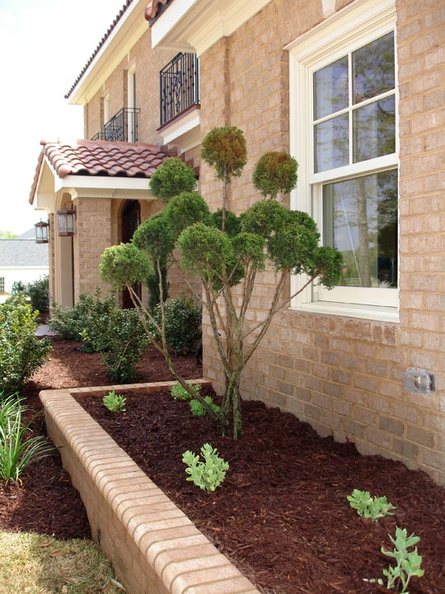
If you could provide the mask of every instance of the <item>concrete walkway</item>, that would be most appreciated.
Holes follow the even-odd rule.
[[[40,338],[45,337],[53,337],[58,336],[58,333],[54,331],[47,325],[41,325],[39,326],[38,326],[35,332],[35,335]]]

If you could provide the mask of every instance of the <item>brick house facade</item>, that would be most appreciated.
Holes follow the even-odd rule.
[[[245,2],[244,12],[237,3],[213,2],[215,13],[202,2],[181,13],[182,3],[174,1],[152,25],[153,37],[159,48],[173,43],[193,46],[200,56],[202,137],[214,126],[235,125],[245,132],[249,160],[243,175],[231,183],[231,208],[240,213],[258,199],[250,179],[254,165],[264,151],[289,150],[300,163],[298,189],[289,199],[289,206],[318,215],[308,196],[312,187],[309,158],[310,138],[301,139],[303,91],[302,68],[314,69],[317,58],[322,67],[350,50],[336,47],[347,39],[352,51],[388,32],[394,36],[396,79],[397,147],[391,160],[377,163],[375,168],[398,169],[399,236],[398,243],[398,287],[382,302],[363,305],[345,302],[334,305],[306,297],[279,315],[244,374],[242,394],[288,410],[315,427],[320,434],[353,441],[362,453],[382,454],[428,472],[435,480],[445,483],[445,358],[444,295],[445,267],[443,235],[445,206],[443,197],[444,115],[444,51],[445,7],[440,0],[417,3],[401,0],[391,2],[367,0],[361,1],[284,0]],[[216,351],[211,344],[211,330],[206,326],[205,373],[222,390],[223,378]],[[219,205],[219,192],[212,173],[202,164],[200,191],[214,210]],[[434,376],[435,390],[425,393],[410,384],[405,370],[414,369]],[[268,292],[275,278],[267,272],[257,291],[256,305],[258,316],[266,306]]]
[[[234,125],[244,130],[249,157],[243,175],[230,184],[229,207],[240,214],[259,198],[252,185],[252,172],[259,157],[267,151],[288,150],[300,162],[298,187],[286,200],[289,207],[310,212],[327,237],[349,233],[350,242],[357,231],[353,223],[338,227],[339,214],[329,206],[348,184],[379,180],[374,184],[391,197],[392,241],[396,243],[396,254],[374,257],[377,272],[372,282],[360,284],[352,273],[343,287],[328,294],[312,287],[279,314],[243,375],[242,394],[292,412],[323,434],[353,441],[362,453],[377,454],[401,460],[410,467],[422,469],[440,483],[445,483],[445,250],[443,235],[445,208],[443,193],[444,122],[445,7],[441,0],[426,0],[421,3],[399,0],[211,0],[147,2],[129,0],[115,32],[70,91],[70,100],[85,105],[85,138],[95,135],[128,99],[128,84],[136,78],[136,102],[139,107],[139,140],[150,144],[175,146],[184,158],[200,168],[200,191],[214,211],[220,204],[220,189],[212,171],[199,161],[199,139],[215,126]],[[199,55],[200,104],[159,126],[159,70],[180,52]],[[82,242],[74,259],[81,260],[86,245],[98,255],[106,244],[117,243],[120,201],[112,197],[91,199],[83,215]],[[208,323],[204,318],[204,374],[221,391],[223,375]],[[274,283],[274,274],[265,271],[255,295],[252,319],[262,316]],[[81,273],[76,291],[93,289],[97,259],[92,258]],[[99,216],[104,217],[104,236],[98,242],[90,240]],[[340,77],[356,80],[356,86],[341,97]],[[290,292],[298,285],[299,279],[292,278],[286,290]],[[386,213],[377,212],[371,218],[385,221]],[[144,215],[149,216],[156,207],[153,201]],[[351,148],[344,151],[346,133]],[[345,249],[345,258],[352,258],[350,249]]]

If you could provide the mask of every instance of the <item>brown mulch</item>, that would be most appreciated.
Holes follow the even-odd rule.
[[[360,456],[352,443],[339,444],[328,438],[320,439],[310,427],[290,414],[267,408],[259,402],[243,402],[243,437],[235,442],[219,435],[207,417],[192,417],[186,403],[174,401],[168,393],[154,396],[127,395],[126,413],[108,413],[99,400],[88,398],[88,409],[156,482],[189,516],[223,553],[242,569],[262,592],[278,594],[293,593],[376,593],[391,592],[380,586],[364,582],[363,578],[383,577],[381,570],[391,564],[391,559],[380,552],[380,546],[393,549],[387,534],[394,535],[396,525],[420,537],[418,549],[423,558],[424,577],[412,579],[409,585],[410,594],[445,594],[445,490],[432,482],[425,473],[409,470],[400,463],[375,456]],[[46,459],[28,468],[20,485],[0,488],[0,529],[29,530],[53,535],[57,538],[90,537],[83,505],[57,457]],[[99,355],[81,353],[73,343],[56,340],[50,361],[36,373],[24,392],[35,409],[41,406],[36,395],[40,389],[110,384]],[[225,481],[213,494],[207,494],[186,480],[181,455],[187,448],[197,453],[204,442],[210,442],[230,465]],[[394,515],[374,522],[359,517],[346,500],[354,488],[370,491],[373,496],[385,495],[396,508]],[[159,381],[171,378],[158,354],[150,352],[144,360],[142,381]],[[180,359],[187,378],[198,377],[203,373],[192,357]],[[44,432],[43,419],[34,423],[35,429]]]

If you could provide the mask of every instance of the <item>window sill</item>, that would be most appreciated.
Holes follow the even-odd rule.
[[[300,311],[309,313],[340,316],[345,317],[371,320],[390,323],[399,323],[399,312],[397,308],[393,307],[387,307],[368,305],[367,306],[351,304],[328,302],[319,302],[308,303],[298,306],[294,306],[290,308],[293,311]]]

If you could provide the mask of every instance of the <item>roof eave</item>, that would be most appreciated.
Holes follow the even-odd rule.
[[[148,24],[144,17],[144,13],[146,6],[146,0],[135,0],[126,10],[105,41],[67,95],[70,104],[85,105],[100,89],[105,81],[117,67],[136,43],[149,29]]]

